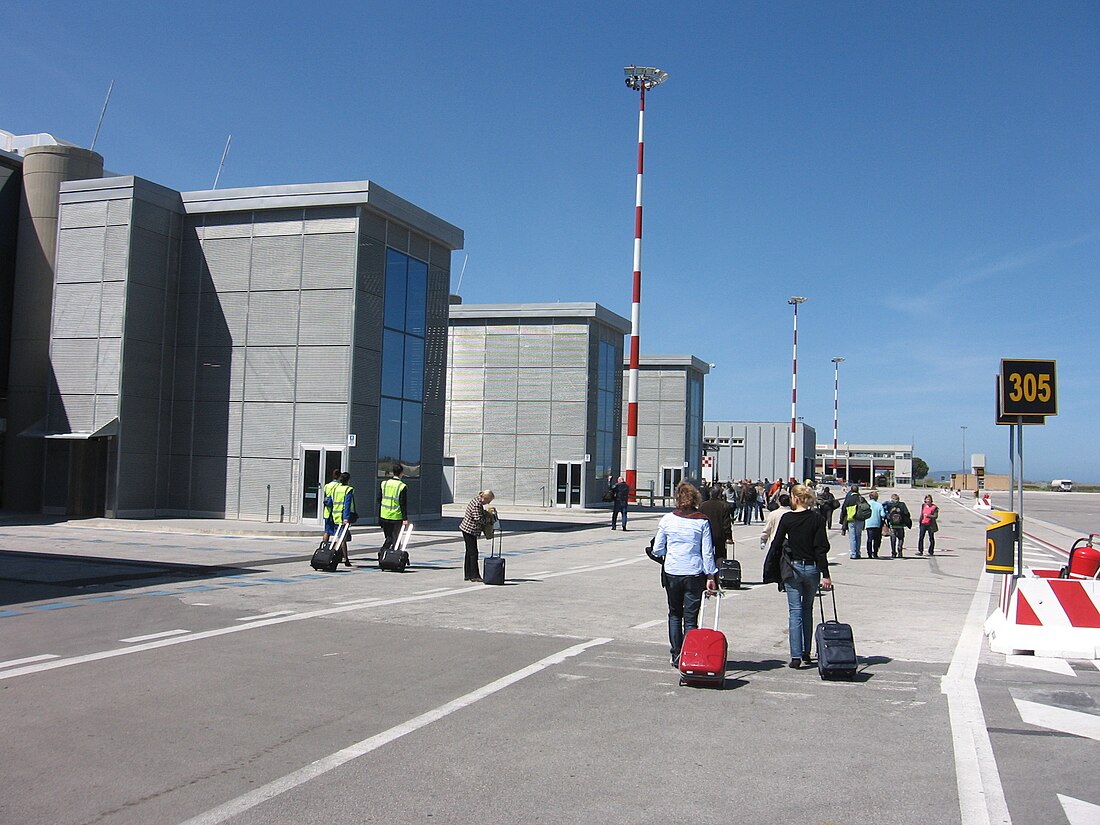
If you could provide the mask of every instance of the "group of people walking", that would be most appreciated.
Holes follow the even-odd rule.
[[[389,475],[378,486],[378,519],[384,540],[378,551],[380,559],[383,552],[396,546],[402,528],[408,526],[408,486],[403,477],[405,470],[402,464],[396,462],[389,468]],[[481,582],[478,540],[497,520],[496,512],[490,505],[495,497],[492,490],[482,490],[467,505],[459,528],[465,548],[464,577],[467,582]],[[331,480],[323,487],[324,542],[337,537],[345,521],[349,526],[357,521],[354,487],[350,485],[350,473],[334,469]],[[338,552],[345,566],[352,566],[347,547],[351,537],[350,529],[345,529]],[[625,530],[625,510],[624,506],[623,523]]]
[[[858,485],[852,485],[839,506],[841,533],[849,536],[850,559],[861,559],[861,538],[866,535],[866,558],[879,559],[884,530],[890,541],[890,558],[904,558],[906,530],[913,528],[913,518],[908,507],[895,492],[888,501],[882,504],[879,500],[879,491],[871,489],[865,498],[860,492]],[[931,495],[925,495],[917,521],[918,532],[917,555],[924,556],[926,539],[930,556],[935,554],[935,536],[938,529],[939,508],[934,502]]]
[[[759,547],[766,552],[762,573],[764,583],[776,583],[788,602],[789,668],[799,668],[812,662],[813,602],[820,590],[830,590],[833,584],[828,559],[830,548],[828,533],[834,512],[840,510],[840,532],[849,536],[851,558],[862,558],[862,536],[866,535],[866,557],[878,559],[884,533],[890,538],[891,558],[904,558],[906,531],[913,528],[913,515],[896,492],[884,504],[879,501],[879,491],[871,489],[865,498],[854,484],[839,502],[827,487],[818,492],[804,484],[777,485],[769,501],[775,504],[765,518]],[[663,562],[662,583],[666,591],[671,664],[676,667],[686,634],[697,627],[703,592],[718,589],[717,564],[732,541],[732,516],[735,504],[727,500],[727,493],[740,485],[704,485],[703,492],[685,481],[676,488],[676,509],[661,518],[649,555]],[[918,537],[917,554],[934,554],[939,511],[931,495],[926,495],[917,516]]]

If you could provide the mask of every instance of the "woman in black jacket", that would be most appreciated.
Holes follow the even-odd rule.
[[[779,589],[786,592],[788,601],[790,658],[789,667],[798,669],[803,661],[810,664],[813,628],[813,602],[819,587],[828,589],[832,586],[828,563],[829,542],[827,536],[824,518],[814,509],[815,499],[813,492],[803,485],[794,485],[791,491],[793,511],[783,515],[777,528],[764,564],[763,581],[779,583]]]

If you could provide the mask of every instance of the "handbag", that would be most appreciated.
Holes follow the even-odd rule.
[[[613,490],[609,489],[605,491],[602,497],[602,502],[610,502],[614,501],[615,496]]]

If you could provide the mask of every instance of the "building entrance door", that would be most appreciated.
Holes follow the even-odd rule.
[[[579,506],[582,500],[581,479],[581,463],[557,462],[556,467],[556,506],[567,507]]]
[[[323,500],[322,491],[324,486],[331,478],[333,470],[344,469],[344,448],[339,446],[313,445],[301,444],[299,457],[301,502],[300,521],[320,524],[323,518]]]
[[[662,490],[662,495],[666,497],[671,497],[675,495],[676,488],[682,480],[683,476],[683,467],[663,467]]]

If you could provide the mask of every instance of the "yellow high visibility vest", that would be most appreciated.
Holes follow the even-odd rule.
[[[382,482],[381,487],[381,501],[379,514],[380,518],[394,521],[403,520],[404,516],[400,506],[400,494],[407,486],[403,481],[396,477],[392,477]]]

